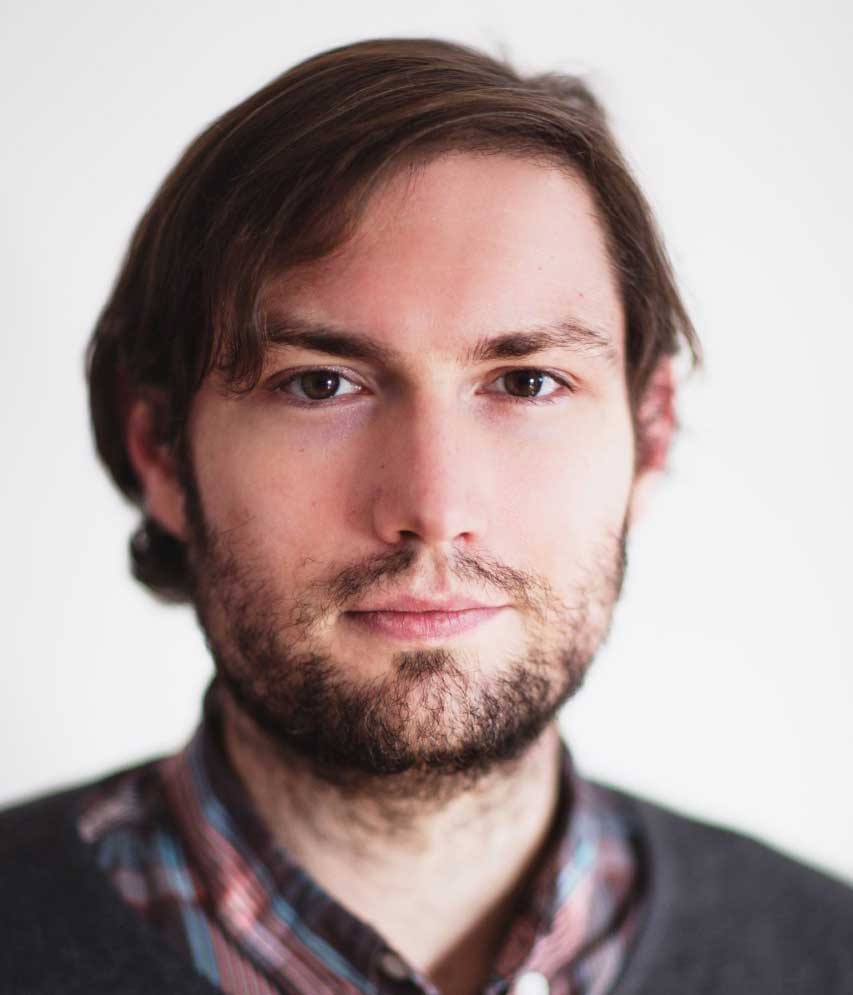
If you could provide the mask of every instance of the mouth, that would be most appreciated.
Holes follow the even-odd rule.
[[[481,607],[452,611],[394,611],[388,610],[347,612],[343,617],[352,624],[366,631],[396,639],[409,640],[427,640],[442,639],[468,631],[487,622],[503,611],[506,606],[493,607]]]

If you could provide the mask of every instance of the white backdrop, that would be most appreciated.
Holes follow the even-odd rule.
[[[170,164],[204,124],[292,63],[329,46],[380,35],[437,35],[507,53],[524,69],[583,71],[608,104],[621,140],[657,211],[707,354],[706,372],[687,383],[682,400],[683,429],[668,482],[632,542],[627,589],[609,642],[579,698],[563,714],[568,738],[583,769],[689,812],[734,825],[853,880],[853,750],[850,586],[853,406],[847,387],[853,361],[850,233],[853,229],[851,113],[853,6],[832,0],[693,3],[676,0],[561,2],[339,0],[302,6],[258,0],[59,3],[22,0],[2,7],[0,70],[4,154],[0,190],[0,279],[2,283],[2,575],[5,634],[1,667],[0,800],[10,800],[176,747],[192,729],[210,666],[189,610],[160,607],[129,579],[125,542],[135,518],[98,469],[90,441],[82,367],[83,345],[108,290],[132,226]]]

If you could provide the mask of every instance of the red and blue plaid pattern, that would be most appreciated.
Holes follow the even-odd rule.
[[[166,939],[184,951],[199,972],[229,995],[370,995],[419,991],[425,995],[439,995],[430,981],[412,970],[401,990],[401,961],[374,929],[351,914],[317,884],[277,845],[252,809],[247,794],[228,763],[219,740],[215,693],[207,694],[204,721],[188,745],[176,755],[116,774],[100,783],[86,799],[79,825],[82,837],[96,847],[99,864],[125,900],[159,928]],[[629,827],[608,793],[578,776],[564,747],[560,810],[548,853],[505,940],[484,995],[502,995],[517,976],[534,970],[549,979],[551,995],[604,995],[619,974],[635,930],[642,897],[640,867]],[[399,970],[388,971],[389,959]]]

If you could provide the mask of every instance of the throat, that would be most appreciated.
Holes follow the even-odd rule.
[[[285,756],[233,705],[224,710],[223,745],[260,819],[280,846],[329,896],[375,930],[413,968],[430,978],[445,995],[466,995],[478,991],[490,975],[526,889],[547,852],[558,809],[560,782],[560,740],[553,722],[533,745],[512,763],[438,803],[405,793],[399,783],[384,794],[345,792],[313,777],[310,772]]]

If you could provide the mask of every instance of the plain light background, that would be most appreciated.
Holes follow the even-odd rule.
[[[0,278],[2,282],[2,574],[3,617],[0,800],[9,801],[178,747],[195,724],[211,666],[189,610],[160,607],[128,577],[126,542],[137,515],[115,494],[96,461],[90,439],[82,363],[84,343],[111,284],[132,227],[167,170],[203,125],[296,61],[334,45],[380,35],[443,36],[509,55],[521,69],[581,71],[610,107],[615,129],[658,215],[707,355],[706,371],[686,382],[680,406],[683,426],[668,480],[632,540],[627,585],[610,641],[562,721],[581,769],[698,816],[736,826],[853,881],[851,590],[853,472],[851,399],[851,114],[853,6],[839,2],[570,2],[382,2],[291,4],[268,2],[25,2],[2,7],[0,71],[4,155],[0,188]]]

